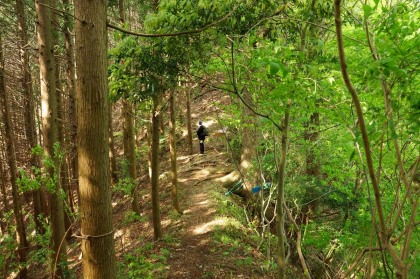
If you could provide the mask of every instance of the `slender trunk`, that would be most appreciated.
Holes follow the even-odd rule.
[[[397,161],[399,168],[400,176],[406,188],[406,191],[402,200],[400,203],[398,210],[395,210],[394,219],[388,229],[388,233],[391,234],[394,232],[401,215],[402,210],[405,208],[404,204],[409,200],[411,204],[411,216],[410,221],[406,226],[405,233],[406,237],[403,245],[401,249],[401,256],[394,252],[394,248],[389,244],[387,249],[391,249],[390,254],[394,255],[394,261],[397,262],[398,269],[397,276],[403,278],[407,277],[407,273],[408,265],[405,263],[409,257],[410,245],[413,229],[415,229],[415,216],[417,216],[418,204],[419,206],[418,198],[413,200],[412,193],[412,181],[409,181],[405,170],[400,148],[397,137],[392,137]],[[378,80],[381,80],[381,85],[384,96],[385,115],[388,120],[387,123],[390,127],[392,133],[396,133],[396,125],[394,120],[391,102],[391,89],[388,85],[385,78],[381,72]],[[367,17],[364,18],[365,27],[365,31],[369,47],[371,51],[373,59],[376,61],[380,59],[380,56],[377,51],[374,38],[372,40],[369,30]],[[415,164],[417,167],[418,161]]]
[[[107,31],[106,27],[107,13],[107,6],[106,1],[96,1],[74,0],[75,17],[80,20],[75,20],[77,79],[76,83],[78,151],[79,180],[80,196],[80,212],[82,241],[81,245],[83,256],[82,262],[84,278],[91,278],[112,279],[116,277],[115,266],[115,257],[112,216],[110,177],[109,145],[108,141],[109,133],[109,111],[107,72]]]
[[[138,193],[137,188],[138,184],[137,173],[137,168],[135,146],[135,136],[133,120],[133,107],[129,99],[123,99],[123,107],[124,125],[123,134],[124,152],[125,158],[128,162],[129,172],[129,176],[133,184],[133,188],[131,193],[132,197],[132,209],[136,214],[140,215],[140,211]],[[120,20],[123,25],[125,23],[124,6],[124,0],[119,0],[118,3]]]
[[[161,93],[157,93],[153,98],[152,126],[152,134],[151,157],[151,176],[152,198],[153,217],[154,237],[156,239],[162,239],[162,232],[160,212],[159,189],[159,149],[160,127],[160,113],[159,109],[161,101]]]
[[[175,210],[180,214],[182,214],[182,210],[181,212],[178,199],[178,183],[177,164],[176,141],[176,123],[175,114],[176,116],[175,109],[175,92],[173,89],[171,93],[170,104],[170,118],[169,129],[170,127],[169,136],[170,149],[171,163],[171,169],[172,185],[171,192],[172,200],[172,204]]]
[[[386,231],[385,221],[382,207],[381,202],[379,186],[376,178],[374,169],[370,144],[366,127],[364,120],[363,111],[361,107],[357,92],[355,91],[354,87],[351,82],[347,70],[347,66],[345,57],[342,33],[341,11],[340,10],[341,0],[335,0],[335,20],[338,44],[338,49],[339,55],[342,74],[346,85],[351,94],[356,110],[357,115],[362,136],[366,157],[369,174],[374,190],[375,200],[377,207],[378,211],[381,236],[382,240],[385,239]]]
[[[277,196],[277,217],[276,224],[278,239],[278,278],[281,279],[285,278],[285,270],[286,266],[285,251],[286,237],[284,229],[284,212],[283,212],[284,194],[285,168],[286,163],[288,134],[289,114],[291,103],[289,99],[287,106],[283,123],[281,143],[281,155],[280,159],[278,172],[279,178]]]
[[[108,153],[110,161],[110,165],[111,183],[113,185],[118,182],[118,177],[117,172],[116,161],[115,148],[113,131],[112,118],[112,103],[109,104],[108,115],[109,134],[108,135],[109,149]]]
[[[124,0],[118,0],[118,5],[120,20],[120,21],[123,25],[125,22],[124,4]]]
[[[302,249],[301,246],[302,236],[301,229],[297,224],[295,220],[291,214],[289,209],[286,206],[285,202],[284,201],[283,205],[289,220],[292,223],[297,235],[296,240],[296,249],[302,266],[304,273],[305,278],[310,279],[311,279],[311,277],[308,266],[303,255]]]
[[[3,204],[3,210],[0,210],[0,221],[1,231],[3,235],[7,233],[8,231],[8,227],[4,219],[4,213],[5,213],[9,212],[10,208],[7,198],[6,184],[5,173],[3,165],[3,160],[5,160],[5,157],[1,155],[2,152],[0,152],[0,191],[2,196],[1,200]]]
[[[152,116],[151,114],[150,120],[147,124],[147,131],[146,133],[148,150],[147,154],[148,164],[148,171],[149,179],[151,182],[152,176]],[[153,115],[153,112],[152,113]]]
[[[305,190],[304,199],[304,205],[301,210],[302,214],[301,223],[308,223],[310,217],[315,211],[318,205],[317,193],[317,183],[320,179],[321,171],[321,166],[319,161],[316,155],[316,148],[315,144],[318,140],[319,134],[317,131],[319,127],[319,112],[313,112],[310,117],[309,123],[306,124],[304,138],[308,143],[308,149],[306,152],[306,164],[305,171],[306,177],[308,181],[308,185]],[[318,107],[318,104],[315,105]]]
[[[127,100],[123,100],[123,114],[124,118],[123,137],[124,153],[125,159],[128,163],[129,172],[129,176],[132,181],[133,185],[132,194],[132,209],[136,214],[140,215],[139,198],[138,199],[137,185],[138,183],[136,166],[135,145],[133,118],[132,114],[133,114],[132,104]]]
[[[57,106],[57,129],[58,135],[57,139],[60,146],[60,150],[67,151],[64,130],[65,129],[64,114],[63,85],[61,81],[61,66],[60,59],[55,59],[56,63],[55,64],[56,94]],[[65,232],[67,232],[66,237],[70,238],[72,232],[71,229],[71,225],[72,221],[69,214],[71,207],[69,206],[71,203],[69,183],[68,167],[67,162],[64,157],[61,161],[58,162],[58,180],[60,187],[65,193],[66,197],[63,201],[63,208]],[[52,20],[53,26],[55,30],[59,30],[60,27],[57,16],[54,12],[52,15]],[[59,37],[57,32],[53,32],[53,45],[58,47],[59,43]],[[52,6],[55,7],[57,6],[56,0],[52,0]]]
[[[186,98],[187,116],[187,129],[188,133],[187,137],[187,141],[189,149],[189,154],[192,155],[193,155],[193,138],[191,112],[191,97],[190,90],[187,89],[185,92],[186,92]]]
[[[240,191],[239,195],[243,196],[250,203],[253,197],[251,190],[257,183],[257,179],[258,175],[256,170],[253,165],[253,161],[256,157],[256,152],[255,145],[256,143],[254,127],[255,129],[255,115],[245,106],[243,106],[242,111],[242,119],[241,117],[242,125],[242,132],[242,150],[240,166],[240,171],[242,176],[244,180],[244,187]],[[245,102],[249,105],[253,107],[254,106],[250,92],[245,90],[243,93],[243,98]]]
[[[7,148],[7,157],[10,173],[10,178],[12,190],[13,208],[16,224],[18,251],[18,258],[21,265],[21,268],[19,272],[19,277],[22,279],[27,278],[26,262],[28,245],[22,212],[21,211],[22,207],[18,191],[17,180],[17,169],[15,153],[15,142],[13,134],[11,120],[10,116],[8,96],[6,91],[5,74],[2,39],[0,35],[0,97],[3,119],[5,130],[5,141]]]
[[[72,25],[72,18],[69,14],[63,13],[63,29],[65,37],[66,66],[66,87],[69,98],[69,110],[68,114],[69,120],[68,128],[70,132],[69,139],[69,150],[68,159],[70,162],[71,175],[70,180],[71,180],[70,189],[70,206],[74,212],[74,206],[73,192],[75,188],[78,193],[78,172],[77,149],[77,130],[76,107],[75,77],[74,54],[72,34],[70,29]],[[62,0],[65,10],[69,10],[69,0]]]
[[[59,171],[58,154],[55,154],[55,149],[54,145],[58,142],[58,121],[57,117],[56,66],[54,54],[53,36],[51,9],[45,6],[51,6],[51,1],[43,0],[37,0],[35,3],[37,15],[38,48],[39,52],[41,95],[42,110],[41,112],[42,118],[42,125],[43,147],[45,155],[53,160],[55,166],[46,166],[47,173],[52,179],[55,175],[55,172]],[[53,274],[60,278],[64,278],[67,260],[66,249],[64,219],[63,201],[60,195],[60,185],[58,181],[54,181],[55,184],[53,188],[49,189],[51,208],[50,215],[51,219],[52,241],[53,254],[52,254]]]
[[[335,22],[337,37],[339,58],[343,79],[351,95],[356,111],[363,142],[368,170],[373,189],[379,222],[379,237],[378,241],[381,249],[383,248],[387,250],[392,258],[397,270],[397,278],[407,278],[407,265],[398,254],[390,241],[389,233],[386,226],[381,200],[381,192],[379,186],[378,180],[375,173],[369,138],[364,120],[363,112],[358,95],[351,81],[348,73],[344,49],[341,15],[341,0],[334,0],[335,14]]]
[[[24,104],[25,110],[24,109],[25,127],[26,135],[28,139],[31,149],[36,147],[38,145],[35,120],[35,115],[34,98],[32,86],[32,78],[29,61],[29,53],[26,46],[28,45],[28,40],[25,11],[23,0],[16,0],[16,6],[15,6],[18,22],[17,20],[19,36],[18,45],[20,56],[22,77],[22,86],[25,98]],[[34,190],[32,194],[33,195],[34,213],[34,219],[37,233],[43,234],[45,230],[40,219],[42,212],[42,208],[45,203],[41,190]],[[36,155],[31,154],[30,165],[36,167],[40,167],[39,157],[38,159]]]

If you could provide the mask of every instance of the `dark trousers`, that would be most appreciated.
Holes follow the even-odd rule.
[[[200,154],[204,154],[204,140],[200,140]]]

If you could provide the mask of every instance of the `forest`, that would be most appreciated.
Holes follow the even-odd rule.
[[[138,279],[145,278],[327,278],[420,278],[420,217],[418,213],[420,186],[420,75],[420,2],[416,0],[153,0],[1,0],[0,9],[0,278]],[[203,139],[198,131],[200,125],[209,134]]]

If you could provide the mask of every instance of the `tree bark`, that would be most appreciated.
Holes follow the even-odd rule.
[[[109,130],[108,134],[109,150],[108,154],[110,162],[110,164],[111,184],[113,185],[118,182],[118,177],[117,172],[116,161],[115,148],[113,131],[112,118],[112,104],[110,101],[108,112],[108,120]]]
[[[67,240],[71,237],[72,232],[71,227],[72,221],[70,216],[70,212],[73,211],[71,194],[69,184],[69,177],[67,161],[64,156],[62,160],[58,162],[58,176],[60,188],[64,191],[65,195],[65,199],[63,199],[63,205],[64,223]],[[56,89],[57,111],[57,118],[58,142],[60,146],[60,150],[65,152],[67,149],[64,131],[65,127],[64,114],[64,102],[63,85],[61,81],[61,64],[59,59],[56,59],[55,68]],[[55,30],[59,30],[60,27],[57,16],[54,12],[52,15],[52,20],[53,26]],[[53,32],[53,45],[58,47],[59,43],[59,37],[57,32]],[[52,6],[55,7],[57,6],[56,0],[52,0]]]
[[[170,149],[171,165],[171,169],[172,185],[171,190],[172,204],[174,209],[180,214],[182,214],[182,211],[180,209],[178,197],[178,181],[177,164],[176,141],[176,120],[175,115],[176,117],[175,108],[175,90],[171,90],[170,107],[170,118],[169,129],[170,127],[169,136]]]
[[[160,213],[159,188],[159,151],[160,129],[160,113],[159,109],[161,101],[161,93],[157,93],[153,97],[152,127],[152,134],[151,157],[151,176],[152,198],[153,219],[154,237],[156,239],[161,239],[163,235],[162,234],[161,220]]]
[[[291,103],[289,99],[287,106],[283,123],[281,143],[281,156],[279,164],[278,174],[279,176],[277,196],[277,217],[276,224],[278,239],[278,244],[277,248],[278,252],[278,278],[281,279],[285,278],[285,270],[286,266],[285,249],[286,237],[284,229],[284,213],[283,209],[284,197],[284,192],[285,170],[287,151],[288,130],[289,118],[289,114]]]
[[[27,273],[26,262],[28,246],[24,222],[21,210],[22,208],[19,195],[17,181],[17,167],[16,163],[14,139],[10,115],[8,97],[6,88],[4,60],[2,39],[0,33],[0,98],[2,111],[3,121],[5,129],[5,141],[7,148],[7,157],[10,173],[10,179],[12,191],[13,204],[14,218],[15,216],[18,250],[18,259],[21,266],[19,272],[19,278],[23,279],[27,277]]]
[[[138,182],[137,175],[135,148],[134,128],[133,121],[133,112],[132,105],[129,100],[123,100],[123,105],[124,127],[123,132],[124,154],[125,158],[128,163],[129,172],[129,176],[132,181],[133,185],[132,194],[132,209],[135,213],[139,215],[141,214],[139,205],[139,201],[137,187]]]
[[[193,135],[192,128],[191,109],[191,94],[189,89],[188,89],[184,92],[186,92],[186,98],[187,116],[187,130],[188,132],[187,137],[187,141],[189,149],[189,154],[192,155],[193,155]]]
[[[25,11],[23,0],[16,0],[15,8],[17,16],[17,23],[19,35],[18,45],[20,58],[22,77],[22,86],[25,98],[24,104],[25,108],[24,112],[25,124],[25,130],[31,149],[36,147],[38,145],[36,128],[35,113],[34,98],[32,86],[32,78],[29,61],[29,53],[27,49],[28,41],[27,29]],[[34,210],[34,220],[37,233],[43,234],[45,231],[40,219],[41,218],[42,210],[46,203],[43,195],[40,189],[32,191]],[[30,165],[36,167],[40,167],[39,157],[38,159],[36,155],[31,154]]]
[[[68,93],[69,99],[69,114],[68,112],[69,120],[69,129],[70,133],[69,138],[69,149],[70,151],[67,157],[70,162],[71,175],[70,180],[71,180],[70,189],[71,194],[75,189],[78,193],[78,171],[77,148],[77,128],[76,105],[75,76],[74,50],[73,47],[74,47],[71,30],[70,29],[72,25],[72,19],[69,14],[63,13],[63,29],[65,37],[66,67],[66,88]],[[69,0],[62,0],[65,10],[69,10]],[[72,198],[71,205],[74,212],[74,201]]]
[[[37,21],[38,43],[40,71],[41,99],[42,109],[41,108],[42,122],[43,150],[45,155],[53,160],[54,166],[46,166],[47,175],[53,179],[55,174],[59,169],[58,154],[55,154],[55,149],[54,145],[58,142],[58,132],[56,78],[56,67],[52,34],[53,35],[51,9],[45,6],[51,6],[51,1],[43,0],[36,0],[35,4],[37,15]],[[63,279],[67,263],[65,235],[63,201],[60,193],[61,191],[59,181],[54,181],[53,189],[49,189],[51,208],[50,216],[51,218],[52,240],[52,249],[53,247],[52,260],[53,267],[52,269],[53,275]]]
[[[103,0],[97,1],[74,0],[76,23],[75,21],[77,79],[76,83],[78,151],[81,231],[83,260],[83,278],[92,278],[111,279],[116,277],[115,266],[115,252],[114,247],[111,198],[109,148],[108,140],[109,132],[109,110],[107,72],[107,32],[106,28],[107,12],[107,2]]]
[[[129,176],[132,181],[133,185],[132,194],[132,209],[137,215],[141,214],[139,205],[139,201],[137,188],[138,184],[137,173],[137,167],[135,149],[136,148],[135,141],[135,136],[133,121],[133,107],[129,99],[123,99],[123,105],[124,127],[123,132],[124,152],[125,158],[128,162],[129,170]],[[124,4],[124,0],[119,0],[118,3],[120,20],[123,25],[125,23]]]
[[[6,181],[5,177],[6,177],[3,165],[3,160],[6,160],[5,156],[1,156],[3,155],[0,149],[0,191],[2,195],[2,199],[1,200],[3,204],[3,210],[0,210],[0,222],[1,230],[2,234],[6,234],[7,231],[8,233],[9,226],[7,226],[5,221],[4,218],[4,212],[9,212],[10,208],[7,197],[6,185]]]
[[[319,135],[317,131],[319,128],[319,112],[313,112],[310,117],[309,123],[306,123],[304,138],[308,144],[308,148],[306,152],[306,162],[305,173],[307,178],[308,184],[305,190],[304,199],[305,204],[302,208],[302,217],[300,222],[304,223],[308,223],[310,215],[315,211],[318,205],[318,199],[316,199],[317,193],[316,187],[319,182],[321,174],[321,166],[319,160],[316,155],[315,148],[314,144],[318,141]],[[318,107],[318,104],[315,105]]]

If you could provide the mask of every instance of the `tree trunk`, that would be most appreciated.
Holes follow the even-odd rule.
[[[242,178],[244,179],[243,188],[238,191],[238,194],[242,197],[248,202],[252,202],[253,195],[251,191],[253,187],[257,184],[257,171],[253,165],[253,161],[256,157],[256,151],[255,147],[256,143],[256,138],[254,129],[255,125],[255,115],[245,106],[243,106],[242,113],[242,138],[242,150],[240,166],[239,166]],[[246,89],[243,93],[243,98],[246,103],[251,106],[254,107],[251,94]]]
[[[112,118],[112,103],[109,104],[108,114],[108,118],[109,132],[108,136],[109,148],[108,157],[109,155],[110,165],[111,183],[112,185],[118,182],[118,177],[117,172],[116,161],[115,148],[113,131]]]
[[[94,1],[74,0],[76,22],[75,20],[77,77],[76,86],[78,127],[77,131],[78,137],[78,154],[80,201],[80,211],[83,261],[83,278],[95,278],[108,279],[116,277],[115,266],[115,252],[114,247],[111,198],[109,148],[108,140],[109,134],[109,110],[107,72],[107,1]]]
[[[7,149],[7,156],[10,173],[10,177],[12,190],[13,208],[16,224],[18,251],[18,257],[21,268],[19,272],[19,277],[22,279],[27,278],[26,262],[28,245],[22,212],[21,211],[22,207],[18,191],[17,180],[17,170],[15,152],[14,139],[10,115],[8,97],[6,89],[4,61],[2,39],[0,33],[0,99],[1,103],[4,127],[5,127],[5,138]]]
[[[136,166],[135,143],[133,122],[133,118],[132,114],[133,114],[132,104],[127,100],[123,100],[123,105],[124,127],[123,132],[124,154],[125,158],[128,163],[129,172],[129,176],[132,181],[133,185],[132,194],[131,192],[132,198],[132,209],[136,214],[140,215],[139,198],[138,199],[137,185],[138,183]]]
[[[305,190],[304,199],[304,204],[305,204],[302,208],[302,217],[301,222],[307,224],[309,220],[311,213],[315,212],[316,208],[318,204],[318,199],[316,199],[318,192],[316,188],[318,186],[321,174],[321,166],[318,158],[317,158],[315,150],[316,150],[315,144],[318,140],[320,134],[316,131],[319,129],[319,112],[315,112],[311,114],[309,123],[307,123],[304,138],[308,143],[308,149],[306,152],[306,166],[305,171],[308,182],[308,185]],[[316,104],[316,108],[320,105]]]
[[[51,24],[51,9],[45,6],[51,6],[51,1],[41,0],[37,0],[35,3],[37,15],[38,48],[39,52],[41,99],[42,107],[41,111],[42,121],[43,148],[45,155],[52,159],[54,163],[54,167],[50,166],[45,167],[50,178],[54,177],[56,171],[59,171],[58,154],[55,154],[55,145],[58,141],[57,97],[56,88],[56,67],[54,54],[53,37],[52,39],[53,30]],[[60,278],[64,278],[67,260],[66,249],[64,219],[63,201],[60,195],[60,187],[58,181],[54,181],[55,184],[53,188],[49,190],[50,196],[51,210],[50,215],[51,219],[52,241],[53,254],[52,254],[53,274]]]
[[[161,93],[157,93],[153,97],[152,127],[152,134],[151,157],[151,176],[152,198],[153,219],[154,235],[154,239],[162,239],[162,233],[160,212],[159,191],[159,151],[160,129],[160,113],[159,109],[161,101]]]
[[[0,149],[0,191],[2,195],[2,199],[1,200],[3,204],[3,210],[0,210],[0,221],[1,231],[3,235],[7,233],[8,231],[8,227],[4,219],[4,212],[9,212],[10,208],[7,198],[6,184],[6,180],[5,177],[6,177],[3,165],[3,160],[5,160],[5,156],[2,156],[2,153]],[[5,146],[7,145],[2,145]]]
[[[74,213],[74,203],[73,194],[72,194],[75,189],[78,193],[78,171],[77,148],[77,126],[76,107],[75,76],[74,55],[72,34],[70,29],[72,25],[72,19],[69,14],[63,13],[63,29],[65,37],[66,63],[66,87],[69,97],[69,125],[68,129],[70,130],[69,141],[69,153],[67,157],[70,162],[71,170],[71,174],[70,181],[71,179],[70,189],[71,205],[70,205]],[[62,0],[65,10],[69,10],[69,0]]]
[[[19,32],[18,49],[19,47],[22,78],[22,86],[25,98],[24,105],[25,130],[31,149],[36,147],[38,145],[37,138],[35,117],[34,98],[32,86],[32,79],[29,61],[29,53],[26,47],[28,44],[28,40],[25,11],[23,0],[16,0],[16,5],[15,7],[18,21],[17,22]],[[45,198],[40,189],[33,191],[34,219],[37,233],[43,234],[45,230],[40,220],[42,212],[42,209],[46,202],[42,200]],[[30,165],[36,167],[40,167],[39,157],[38,159],[36,155],[31,154]]]
[[[72,202],[70,189],[69,184],[69,177],[67,161],[65,157],[59,162],[58,171],[58,176],[60,188],[62,189],[66,195],[63,206],[64,221],[66,236],[69,239],[72,233],[71,228],[72,221],[69,214],[72,210],[71,203]],[[64,132],[65,126],[64,118],[64,114],[63,85],[61,81],[61,64],[59,59],[56,59],[56,66],[55,70],[56,86],[57,112],[57,116],[58,142],[60,146],[60,150],[65,152],[67,150]],[[59,30],[60,28],[56,13],[52,13],[52,20],[55,30]],[[58,47],[59,43],[58,33],[54,31],[53,36],[53,45]],[[52,6],[55,7],[57,6],[56,0],[52,0]]]
[[[193,138],[191,112],[191,101],[190,90],[188,89],[184,92],[186,92],[186,96],[187,118],[187,130],[188,132],[187,139],[189,150],[189,154],[192,155],[193,155]]]
[[[118,0],[118,5],[120,20],[120,22],[124,24],[125,22],[124,4],[124,0]]]
[[[129,172],[129,176],[132,181],[133,185],[132,194],[132,210],[138,215],[140,215],[140,211],[138,193],[137,189],[138,183],[136,166],[137,168],[135,149],[135,135],[133,121],[133,107],[131,103],[128,99],[123,99],[123,107],[124,125],[123,134],[124,152],[125,158],[128,162]],[[118,3],[120,20],[123,25],[125,23],[124,6],[124,0],[119,0]]]
[[[276,225],[278,240],[278,278],[281,279],[285,278],[285,270],[286,266],[285,251],[286,237],[284,229],[284,214],[283,210],[284,196],[285,167],[286,164],[287,148],[288,132],[289,114],[291,103],[289,99],[287,106],[283,123],[282,135],[281,144],[281,155],[279,165],[278,174],[279,176],[277,196],[277,210]]]
[[[371,150],[370,141],[364,118],[363,111],[357,92],[351,81],[347,68],[343,39],[341,15],[341,0],[334,0],[334,7],[335,23],[337,38],[337,44],[341,70],[343,79],[351,95],[356,112],[365,152],[366,163],[373,190],[377,212],[377,215],[379,227],[378,239],[379,245],[387,250],[392,258],[397,270],[397,278],[407,278],[407,265],[401,258],[395,250],[394,246],[390,241],[389,232],[387,227],[381,200],[381,192],[379,186],[379,182],[376,176],[374,167],[372,151]],[[388,272],[385,268],[384,272]]]
[[[152,176],[152,118],[154,117],[151,117],[149,122],[145,125],[147,125],[147,142],[148,150],[147,154],[148,158],[148,171],[149,179],[151,182]],[[153,112],[152,113],[153,115]]]
[[[170,154],[171,158],[171,169],[172,185],[171,192],[172,200],[172,204],[175,210],[180,214],[182,214],[182,210],[181,212],[178,199],[178,183],[177,164],[176,141],[176,123],[175,114],[176,116],[175,109],[175,90],[171,90],[170,107],[170,121],[169,125],[170,129],[169,134]]]

